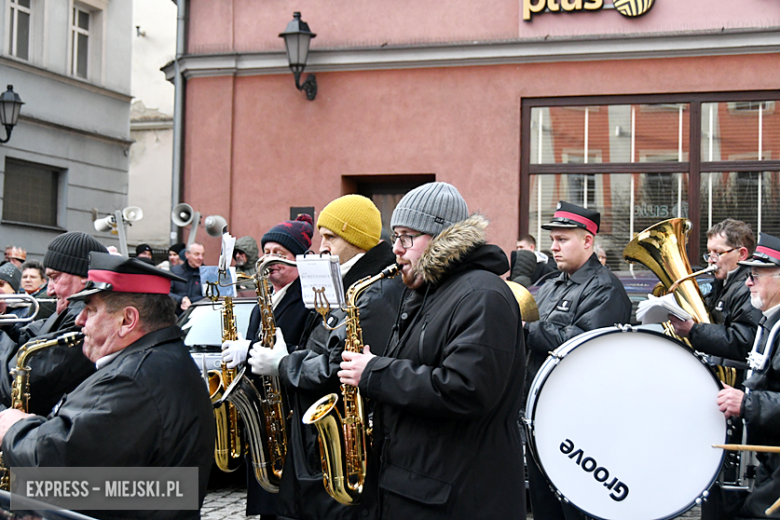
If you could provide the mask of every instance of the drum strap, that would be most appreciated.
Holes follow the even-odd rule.
[[[706,355],[704,358],[708,365],[715,366],[719,365],[722,366],[729,367],[741,370],[745,370],[749,368],[748,363],[733,360],[717,356]]]

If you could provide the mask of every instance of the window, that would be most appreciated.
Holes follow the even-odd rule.
[[[79,7],[74,6],[72,10],[71,31],[71,74],[87,80],[89,69],[90,35],[91,12]]]
[[[57,226],[59,184],[59,170],[49,166],[25,162],[7,158],[5,165],[5,178],[3,194],[3,221],[8,221],[48,226]]]
[[[19,59],[30,60],[30,42],[31,20],[31,0],[10,0],[9,23],[9,54]]]

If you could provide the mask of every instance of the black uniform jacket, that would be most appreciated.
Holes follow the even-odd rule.
[[[780,442],[780,333],[773,343],[771,358],[764,373],[757,373],[745,381],[744,386],[750,390],[743,399],[740,416],[745,420],[749,444],[779,446]],[[757,468],[753,491],[747,497],[738,516],[748,518],[766,518],[765,512],[780,496],[780,454],[770,453],[758,453],[759,467]],[[766,345],[771,329],[780,319],[780,311],[776,311],[762,326],[764,327],[761,343]],[[771,518],[780,518],[780,512],[775,512]]]
[[[199,467],[199,505],[203,502],[213,457],[215,430],[211,401],[200,374],[181,340],[181,329],[172,326],[148,334],[120,352],[118,356],[92,375],[64,398],[47,420],[39,415],[19,421],[11,427],[2,442],[3,455],[8,467],[91,467]],[[150,518],[154,519],[199,518],[199,511],[114,511],[99,514],[100,518]]]
[[[29,413],[46,416],[65,393],[70,392],[95,371],[95,366],[83,353],[80,345],[72,347],[57,346],[39,351],[27,359],[27,366],[31,367],[30,378],[30,386]],[[10,374],[17,366],[16,354],[19,348],[29,341],[51,339],[68,332],[80,331],[81,327],[74,325],[78,315],[85,306],[83,302],[71,302],[61,314],[53,314],[45,320],[38,320],[19,330],[16,343],[3,333],[0,342],[0,366],[7,368],[0,378],[0,401],[4,407],[10,407],[13,378]]]
[[[597,257],[594,253],[586,263],[571,275],[564,273],[546,282],[535,296],[539,310],[540,320],[525,324],[527,333],[526,340],[530,353],[526,387],[526,391],[547,355],[565,342],[584,332],[599,328],[629,323],[631,311],[631,303],[621,283],[613,273],[599,262]]]
[[[332,520],[355,517],[359,512],[358,508],[343,505],[335,501],[324,489],[321,461],[316,427],[302,424],[302,417],[311,405],[326,394],[337,392],[341,401],[340,381],[337,374],[340,369],[345,336],[344,311],[334,310],[327,319],[331,327],[341,324],[336,331],[329,331],[323,325],[321,315],[314,313],[310,315],[302,345],[282,360],[279,368],[281,381],[286,389],[293,409],[293,419],[288,423],[289,443],[279,495],[278,517],[303,520],[325,518]],[[382,351],[387,342],[403,292],[403,283],[398,278],[377,280],[357,298],[364,344],[370,346],[372,352]],[[388,243],[381,242],[355,263],[343,279],[345,290],[353,283],[367,276],[374,276],[396,261]]]
[[[507,256],[497,246],[485,244],[486,219],[478,215],[451,226],[433,239],[422,255],[417,268],[424,274],[424,286],[410,293],[399,312],[390,345],[384,356],[371,358],[358,385],[363,396],[375,401],[373,445],[361,508],[368,518],[395,519],[508,519],[525,517],[525,494],[523,490],[523,446],[517,420],[521,404],[525,355],[519,306],[507,284],[499,276],[508,270]]]
[[[694,349],[709,354],[739,361],[745,361],[753,345],[757,326],[762,314],[750,302],[750,292],[745,283],[750,267],[741,266],[724,281],[715,280],[712,291],[705,299],[707,307],[710,311],[713,324],[694,324],[689,335],[689,339]]]

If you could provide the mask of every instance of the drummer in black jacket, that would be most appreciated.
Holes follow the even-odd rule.
[[[749,288],[751,303],[764,314],[758,325],[759,343],[751,354],[751,375],[743,384],[745,391],[727,386],[718,395],[717,402],[721,411],[728,417],[738,417],[744,419],[747,428],[749,444],[780,446],[780,344],[780,262],[780,239],[761,232],[758,244],[751,260],[739,262],[751,270],[746,283]],[[780,518],[780,510],[769,516],[765,511],[780,498],[780,453],[758,453],[759,464],[752,491],[742,503],[737,515],[741,518]],[[760,364],[759,351],[768,354],[765,363]]]
[[[551,250],[561,274],[545,283],[536,295],[540,320],[525,324],[527,345],[530,353],[526,385],[526,395],[532,380],[549,353],[567,341],[586,331],[629,322],[631,310],[631,303],[621,283],[609,269],[601,264],[593,250],[594,241],[600,225],[600,214],[596,211],[560,201],[551,221],[541,227],[550,231],[552,243]],[[547,519],[582,518],[581,514],[570,505],[559,502],[533,457],[527,457],[531,503],[535,518]]]

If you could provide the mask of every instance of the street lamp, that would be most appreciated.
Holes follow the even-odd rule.
[[[295,83],[298,90],[305,90],[308,100],[314,100],[317,93],[317,85],[315,75],[310,73],[302,84],[300,84],[300,78],[306,65],[309,50],[310,40],[317,36],[310,31],[308,24],[301,20],[301,12],[294,12],[294,19],[288,23],[285,31],[278,35],[284,39],[289,65],[295,77]]]
[[[10,139],[13,128],[17,123],[20,113],[21,107],[24,103],[18,94],[13,91],[13,85],[8,85],[8,90],[3,93],[0,97],[0,123],[5,127],[7,135],[5,139],[0,139],[0,143],[7,143]]]

